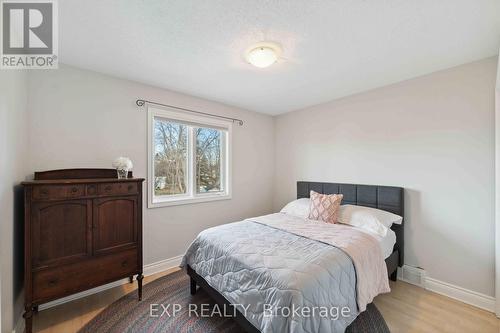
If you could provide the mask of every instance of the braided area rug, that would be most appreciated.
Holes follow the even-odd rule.
[[[110,305],[95,317],[81,329],[79,333],[155,333],[165,332],[186,333],[239,333],[243,331],[233,319],[219,316],[207,317],[189,315],[188,304],[214,304],[213,300],[200,288],[195,296],[190,295],[189,278],[185,271],[179,271],[155,280],[145,285],[143,291],[143,300],[138,302],[136,291],[129,293]],[[389,333],[389,329],[379,311],[373,304],[369,304],[366,311],[360,314],[352,324],[347,328],[346,332],[353,333]],[[167,311],[170,315],[160,315],[163,311],[162,307],[153,308],[153,312],[157,317],[150,316],[150,304],[161,304],[165,306],[179,304],[182,309],[173,316],[173,308],[169,307]]]

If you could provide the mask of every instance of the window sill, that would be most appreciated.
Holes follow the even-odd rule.
[[[148,201],[148,209],[154,208],[167,207],[172,206],[192,204],[224,200],[229,200],[232,198],[230,194],[224,195],[214,195],[202,197],[190,198],[183,198],[160,200],[152,202]]]

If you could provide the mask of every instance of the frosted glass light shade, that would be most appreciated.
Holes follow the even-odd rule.
[[[271,47],[265,46],[261,46],[254,48],[249,51],[246,56],[246,60],[251,64],[259,68],[265,68],[270,66],[276,62],[278,58],[278,54],[277,54],[276,50]]]

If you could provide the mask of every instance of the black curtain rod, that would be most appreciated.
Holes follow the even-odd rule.
[[[243,126],[243,121],[240,119],[222,116],[203,112],[199,111],[192,110],[175,106],[166,104],[159,103],[147,100],[139,99],[136,100],[136,105],[140,107],[144,106],[145,104],[146,103],[156,105],[173,108],[187,112],[203,115],[216,118],[219,118],[232,121],[237,123],[241,126]]]

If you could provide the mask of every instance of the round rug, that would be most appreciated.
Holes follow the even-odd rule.
[[[204,290],[199,289],[195,296],[190,295],[189,278],[185,271],[181,270],[155,280],[145,285],[143,291],[143,300],[138,302],[136,291],[130,293],[111,304],[82,328],[78,333],[157,333],[164,332],[187,333],[239,333],[243,331],[233,319],[221,316],[194,316],[189,313],[189,304],[215,304]],[[347,328],[346,332],[355,333],[389,333],[389,329],[379,311],[373,304],[369,304],[366,311],[360,314],[352,324]],[[178,304],[178,308],[174,309],[172,304]],[[198,312],[202,311],[200,306]]]

